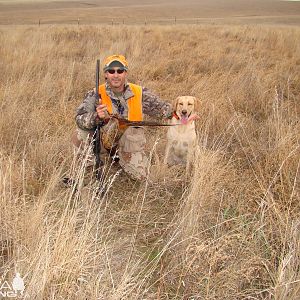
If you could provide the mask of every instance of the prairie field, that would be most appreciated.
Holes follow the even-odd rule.
[[[17,24],[21,25],[46,24],[77,24],[78,22],[82,25],[100,24],[104,25],[113,24],[135,24],[168,25],[176,23],[179,24],[228,24],[236,25],[247,24],[265,24],[272,25],[276,24],[285,25],[300,25],[300,1],[264,0],[176,0],[129,0],[125,1],[121,0],[111,0],[111,1],[99,0],[0,0],[0,25],[8,25]]]
[[[300,154],[299,150],[300,128],[300,27],[255,25],[188,25],[178,24],[171,26],[98,25],[4,26],[0,28],[0,257],[0,281],[11,280],[16,272],[20,273],[25,283],[24,299],[140,299],[233,299],[280,299],[297,300],[300,296],[300,185],[299,176]],[[193,171],[187,181],[180,167],[167,167],[162,164],[166,130],[161,128],[147,128],[147,150],[152,161],[148,180],[142,183],[134,182],[108,164],[108,176],[103,179],[108,188],[103,196],[97,195],[94,181],[83,184],[84,161],[77,160],[71,145],[71,136],[75,128],[74,115],[86,92],[95,86],[95,60],[114,53],[126,55],[130,65],[129,80],[147,87],[169,102],[181,95],[193,95],[199,99],[198,142],[193,163]],[[78,190],[61,186],[61,177],[70,173],[78,185]]]

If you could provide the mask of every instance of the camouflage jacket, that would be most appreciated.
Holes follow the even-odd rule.
[[[76,111],[76,115],[75,119],[78,127],[84,130],[94,130],[99,120],[97,116],[96,108],[98,104],[96,98],[94,89],[87,93],[83,101]],[[143,113],[150,116],[158,118],[169,118],[172,116],[173,112],[171,104],[162,100],[147,89],[148,88],[142,87],[142,105]],[[112,91],[108,85],[106,85],[106,90],[108,95],[111,99],[113,104],[113,113],[117,113],[124,118],[128,118],[128,111],[127,100],[133,96],[133,93],[128,85],[126,85],[124,93],[121,95],[117,95]]]

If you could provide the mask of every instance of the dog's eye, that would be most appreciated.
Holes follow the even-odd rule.
[[[188,103],[188,106],[193,105],[192,103]]]
[[[182,106],[183,104],[184,103],[180,103],[178,104]]]

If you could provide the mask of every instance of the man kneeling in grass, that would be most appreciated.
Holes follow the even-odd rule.
[[[128,72],[128,64],[124,56],[120,55],[114,55],[107,57],[104,61],[104,69],[105,83],[99,86],[100,104],[94,90],[88,92],[82,103],[77,109],[76,116],[77,132],[73,139],[73,143],[77,148],[81,147],[85,142],[89,142],[95,131],[97,124],[101,126],[101,148],[113,155],[118,151],[119,163],[123,170],[134,179],[138,180],[142,180],[146,178],[146,173],[149,162],[145,152],[145,148],[146,140],[143,128],[138,126],[130,127],[119,125],[117,118],[108,118],[109,115],[116,115],[131,121],[142,121],[144,114],[158,118],[171,118],[173,113],[171,104],[162,100],[146,88],[127,82]],[[94,158],[91,154],[89,166],[93,167],[94,163]]]

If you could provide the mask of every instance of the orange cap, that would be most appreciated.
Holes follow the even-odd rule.
[[[104,65],[103,70],[106,71],[109,67],[111,63],[116,61],[122,64],[125,70],[128,70],[128,64],[125,57],[122,55],[112,55],[105,58],[104,63]]]

